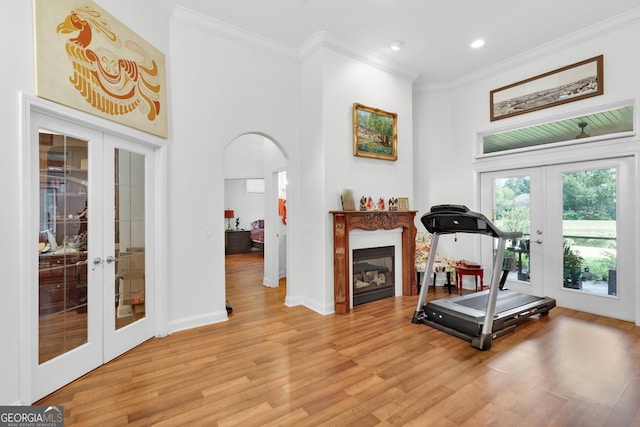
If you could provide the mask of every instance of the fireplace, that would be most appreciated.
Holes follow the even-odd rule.
[[[331,211],[333,218],[333,249],[334,257],[333,261],[334,273],[334,312],[339,315],[344,315],[350,312],[352,306],[350,281],[354,278],[351,272],[352,265],[349,234],[353,231],[374,232],[378,230],[393,230],[398,229],[401,234],[401,241],[396,253],[401,262],[397,262],[395,283],[397,288],[396,295],[417,295],[417,286],[414,267],[415,255],[415,243],[416,229],[414,222],[416,211],[406,210],[396,211]],[[383,246],[389,243],[374,244],[365,247]]]
[[[386,246],[373,248],[357,249],[353,250],[352,258],[353,262],[352,268],[353,274],[353,306],[355,306],[381,299],[395,296],[395,246]]]

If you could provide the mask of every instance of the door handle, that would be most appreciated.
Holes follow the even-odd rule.
[[[104,263],[104,261],[103,259],[99,257],[95,257],[93,261],[93,265],[92,270],[95,270],[97,266],[98,266]]]
[[[106,260],[99,257],[95,257],[93,261],[93,265],[92,270],[95,270],[97,266],[98,266],[105,263],[110,264],[115,262],[116,261],[115,257],[111,256],[107,256]]]
[[[540,244],[542,244],[543,243],[541,239],[537,239],[535,242],[535,243]]]

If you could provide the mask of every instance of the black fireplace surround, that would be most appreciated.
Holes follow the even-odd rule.
[[[395,250],[394,246],[359,249],[353,250],[353,307],[381,299],[395,296]]]

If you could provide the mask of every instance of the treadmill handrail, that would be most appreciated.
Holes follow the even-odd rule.
[[[449,234],[460,233],[482,234],[496,238],[511,239],[522,237],[523,233],[520,231],[503,231],[499,229],[484,215],[480,213],[470,211],[466,206],[460,205],[438,205],[432,207],[430,211],[421,217],[421,221],[427,230],[431,233]]]

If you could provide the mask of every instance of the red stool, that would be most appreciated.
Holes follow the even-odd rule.
[[[483,268],[472,267],[456,266],[456,276],[457,280],[458,292],[461,296],[462,290],[463,276],[467,275],[470,276],[474,276],[475,283],[476,287],[476,291],[480,290],[485,289],[483,278]],[[480,283],[478,285],[478,278],[480,279]]]

